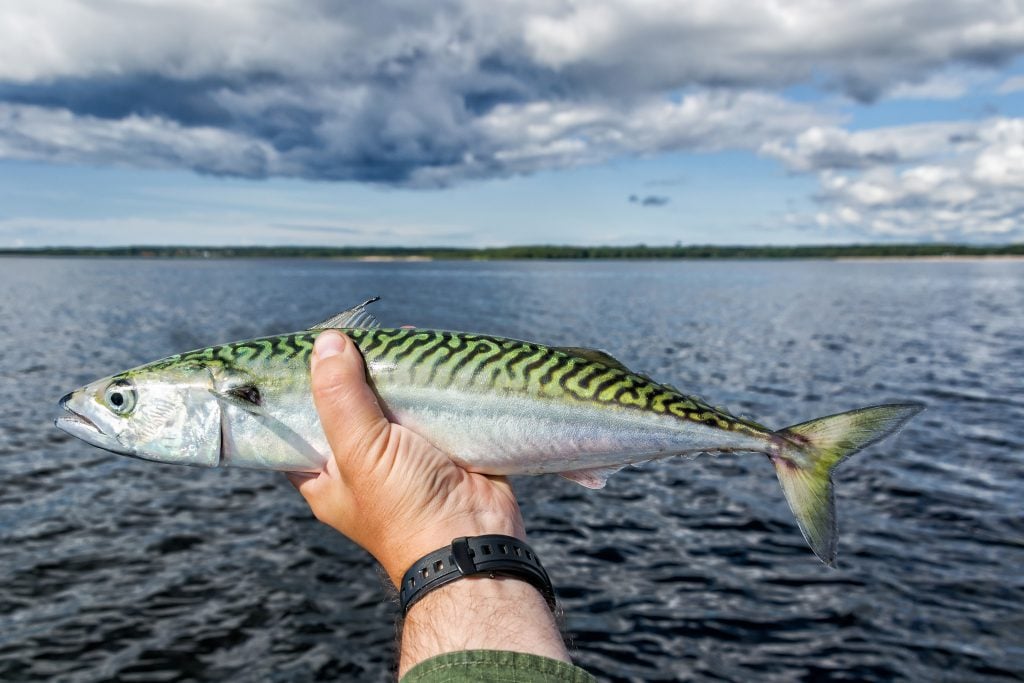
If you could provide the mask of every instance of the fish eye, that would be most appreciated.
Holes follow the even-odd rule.
[[[116,380],[107,387],[104,397],[107,405],[114,413],[124,416],[130,414],[135,407],[137,399],[137,392],[132,383],[124,379]]]

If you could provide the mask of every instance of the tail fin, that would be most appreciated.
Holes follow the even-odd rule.
[[[925,407],[920,404],[888,404],[864,408],[820,418],[783,429],[776,433],[787,442],[772,459],[786,498],[804,537],[816,555],[829,567],[835,567],[837,544],[837,533],[831,472],[843,460],[864,448],[879,441],[902,428],[909,420]]]

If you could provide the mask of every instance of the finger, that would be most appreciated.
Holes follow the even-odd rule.
[[[320,334],[315,344],[311,365],[312,388],[315,403],[324,429],[342,477],[356,476],[362,466],[366,465],[365,449],[386,433],[389,424],[381,410],[374,393],[366,381],[364,363],[358,350],[347,336],[329,329]]]
[[[302,485],[308,481],[313,480],[319,477],[319,473],[295,472],[286,472],[285,474],[290,483],[301,492],[302,488]]]
[[[311,475],[307,473],[286,473],[288,480],[302,496],[314,511],[319,501],[322,497],[323,486],[319,485],[319,477],[316,475]]]

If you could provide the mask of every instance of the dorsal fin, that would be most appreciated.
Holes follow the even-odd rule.
[[[379,322],[366,310],[367,306],[379,300],[380,296],[376,296],[356,306],[341,312],[309,328],[310,330],[336,328],[354,328],[373,329],[381,326]]]
[[[568,355],[581,357],[591,361],[600,363],[610,367],[616,368],[629,373],[633,372],[621,362],[606,352],[601,350],[583,347],[555,347],[555,350],[560,351]]]

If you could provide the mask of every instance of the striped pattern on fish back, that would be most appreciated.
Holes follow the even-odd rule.
[[[710,406],[697,398],[680,394],[640,375],[536,343],[471,333],[410,329],[378,329],[374,330],[346,330],[359,347],[369,367],[388,368],[396,381],[440,388],[455,387],[467,391],[522,393],[552,400],[595,402],[623,408],[664,413],[725,429],[761,434],[761,428]]]
[[[314,342],[318,332],[301,332],[292,334],[267,337],[202,348],[168,357],[143,367],[155,369],[193,363],[221,365],[226,368],[250,369],[281,363],[295,362],[308,366]]]
[[[368,366],[379,381],[407,382],[422,386],[453,387],[468,391],[522,393],[551,400],[594,402],[622,408],[674,415],[682,419],[740,432],[762,435],[763,427],[713,407],[696,397],[684,395],[640,375],[536,343],[477,334],[419,329],[345,329],[345,333],[357,344]],[[204,348],[170,357],[149,366],[164,366],[194,362],[240,368],[251,372],[262,367],[268,370],[279,363],[308,365],[314,341],[320,330],[250,340]]]

